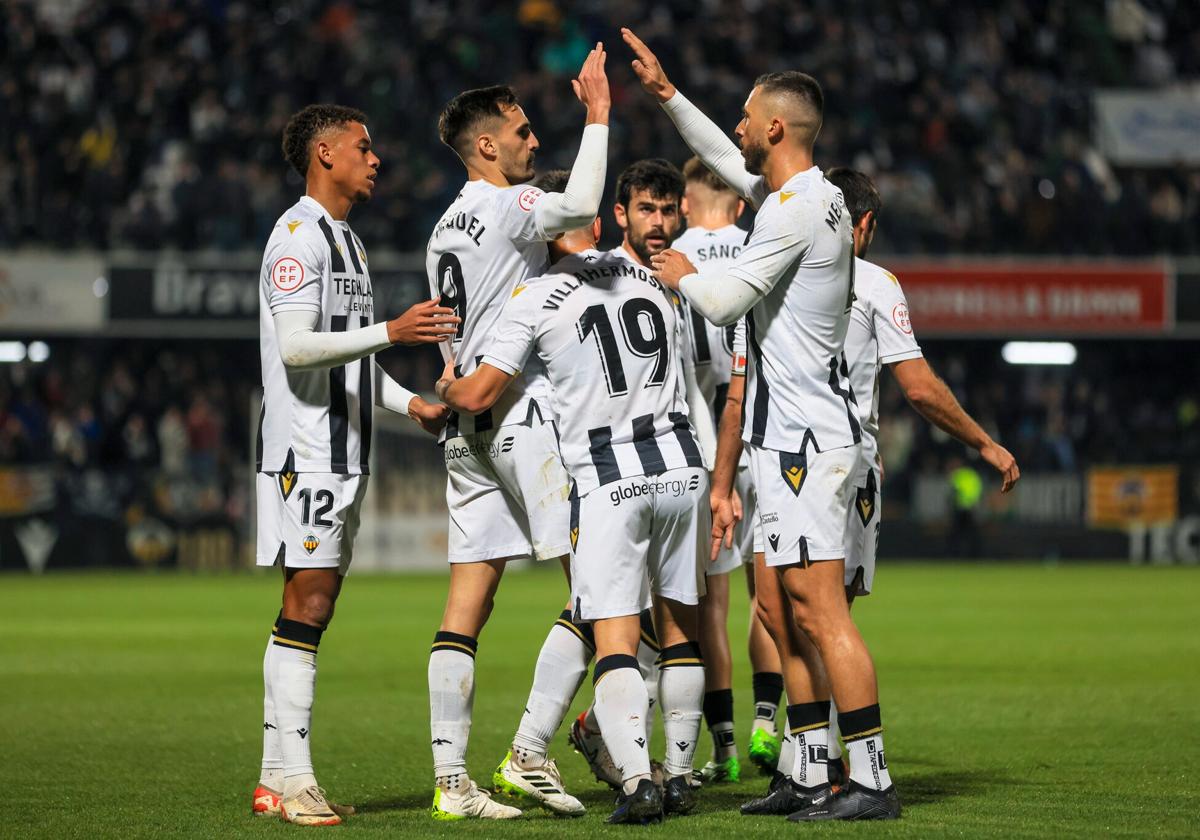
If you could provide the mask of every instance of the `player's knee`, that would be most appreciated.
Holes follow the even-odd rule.
[[[306,594],[297,605],[300,615],[296,619],[305,624],[322,628],[326,628],[332,619],[334,608],[334,600],[327,594],[318,592]]]

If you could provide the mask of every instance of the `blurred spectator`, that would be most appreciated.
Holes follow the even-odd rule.
[[[657,108],[637,91],[617,29],[630,24],[650,41],[679,83],[722,125],[733,128],[750,82],[761,72],[796,66],[817,76],[826,91],[827,119],[817,151],[821,165],[852,164],[877,176],[891,221],[880,229],[879,251],[1152,253],[1200,251],[1200,172],[1174,168],[1154,174],[1112,170],[1089,142],[1093,87],[1163,86],[1200,76],[1200,4],[1149,0],[1110,0],[1103,4],[1003,1],[982,6],[945,1],[848,4],[825,0],[799,4],[783,0],[646,4],[525,0],[507,5],[468,0],[390,4],[328,0],[101,3],[11,1],[0,7],[0,181],[0,246],[33,245],[205,249],[261,248],[270,224],[295,198],[301,184],[281,160],[278,141],[288,115],[308,102],[334,100],[366,109],[383,163],[375,209],[356,217],[355,227],[372,247],[419,248],[460,184],[457,162],[436,140],[435,117],[448,97],[467,87],[506,82],[517,87],[541,142],[540,166],[570,165],[583,116],[567,84],[592,41],[606,42],[614,97],[613,170],[646,155],[684,159],[688,154]]]

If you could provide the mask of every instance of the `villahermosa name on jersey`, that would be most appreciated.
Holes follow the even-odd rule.
[[[347,474],[368,474],[373,414],[373,355],[333,368],[314,370],[288,370],[281,361],[273,314],[299,310],[317,313],[316,331],[344,331],[368,326],[374,321],[374,302],[365,249],[346,222],[334,220],[318,202],[306,195],[279,218],[267,243],[259,278],[260,358],[265,392],[257,439],[256,460],[259,472],[317,472]]]
[[[604,484],[633,476],[656,475],[675,468],[703,466],[699,447],[690,424],[679,356],[681,326],[667,291],[643,267],[616,253],[590,250],[561,259],[547,275],[532,280],[517,289],[492,340],[484,350],[483,362],[515,375],[539,358],[548,375],[550,400],[560,427],[562,456],[581,496]]]

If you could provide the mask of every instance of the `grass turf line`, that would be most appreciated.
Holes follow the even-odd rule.
[[[741,817],[734,809],[766,786],[746,761],[742,783],[705,789],[698,812],[645,834],[789,836],[797,831],[894,837],[1195,836],[1200,799],[1193,781],[1200,772],[1200,635],[1196,629],[1199,570],[1101,566],[897,565],[881,568],[876,593],[854,607],[880,672],[888,760],[906,811],[899,823],[798,827],[781,820]],[[279,601],[276,575],[213,576],[81,574],[0,578],[0,773],[9,811],[0,837],[279,837],[302,829],[248,815],[261,747],[261,654]],[[616,837],[634,829],[603,825],[612,801],[565,744],[565,727],[552,745],[568,786],[590,810],[569,823],[532,808],[517,822],[435,824],[427,815],[431,794],[426,677],[428,649],[444,603],[444,576],[373,577],[349,578],[332,628],[322,641],[313,751],[319,778],[335,800],[354,803],[361,812],[340,829],[358,836]],[[538,647],[565,599],[562,578],[550,569],[506,577],[492,621],[480,640],[470,766],[473,777],[487,785],[519,720]],[[744,641],[745,589],[734,580],[731,616],[738,745],[744,753],[752,711]],[[587,682],[572,715],[591,697]],[[696,763],[708,758],[706,734]]]

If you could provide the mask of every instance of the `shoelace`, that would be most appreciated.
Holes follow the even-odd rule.
[[[333,814],[333,812],[327,801],[325,790],[319,787],[310,787],[303,790],[298,798],[306,808],[312,810],[324,809],[323,813]],[[306,797],[307,802],[304,801]]]

